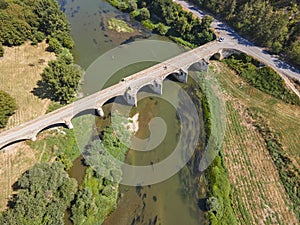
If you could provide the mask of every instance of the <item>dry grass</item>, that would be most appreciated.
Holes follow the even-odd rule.
[[[214,67],[217,73],[218,79],[225,92],[227,108],[227,121],[228,119],[225,141],[223,146],[226,166],[228,169],[231,182],[233,185],[233,195],[234,203],[240,224],[297,224],[298,222],[295,215],[289,207],[291,203],[280,180],[278,172],[265,145],[264,141],[259,133],[252,124],[251,118],[246,112],[246,108],[252,108],[259,111],[268,122],[270,127],[277,133],[280,134],[280,140],[283,144],[286,152],[298,168],[300,143],[299,139],[300,129],[300,107],[293,106],[286,104],[255,89],[247,84],[231,70],[222,64],[215,62]]]
[[[12,187],[15,182],[19,179],[24,172],[30,168],[37,162],[37,158],[35,153],[29,146],[24,143],[23,143],[6,148],[8,150],[0,152],[0,185],[1,189],[0,194],[0,211],[3,211],[5,209],[10,196],[14,193]]]
[[[10,119],[6,129],[13,127],[30,120],[45,113],[50,102],[49,100],[42,100],[32,94],[31,91],[36,87],[37,81],[41,79],[40,74],[47,65],[49,61],[55,59],[55,55],[45,51],[47,46],[46,43],[42,43],[35,47],[27,43],[27,44],[17,47],[9,48],[5,47],[5,55],[0,61],[0,89],[5,91],[15,98],[19,109],[16,112]],[[3,151],[0,152],[0,211],[5,210],[9,196],[13,194],[13,190],[12,186],[21,176],[24,172],[33,166],[36,162],[40,161],[42,156],[41,153],[31,149],[26,143],[20,143],[9,147]]]
[[[55,59],[55,55],[45,51],[46,43],[42,43],[37,46],[32,46],[28,43],[18,47],[13,47],[11,48],[5,47],[5,52],[4,56],[0,61],[0,89],[5,91],[15,98],[18,106],[18,109],[14,115],[10,118],[6,129],[19,125],[25,122],[44,114],[48,107],[50,100],[42,100],[35,96],[31,93],[37,83],[41,78],[40,74],[47,65],[49,60]]]

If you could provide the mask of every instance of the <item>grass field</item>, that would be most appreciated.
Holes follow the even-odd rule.
[[[214,71],[224,91],[227,109],[227,127],[225,139],[223,146],[224,156],[225,161],[233,188],[233,198],[236,211],[240,224],[297,224],[298,220],[291,209],[291,202],[280,179],[279,174],[265,144],[264,140],[253,124],[253,118],[248,114],[248,110],[252,110],[259,113],[267,122],[269,126],[275,133],[279,135],[279,139],[287,156],[291,159],[294,165],[299,169],[299,154],[300,143],[299,139],[300,131],[300,107],[289,105],[266,94],[250,86],[224,64],[219,62],[213,62]]]
[[[37,46],[32,46],[28,43],[21,46],[8,48],[9,47],[5,47],[5,52],[4,56],[0,61],[0,89],[5,91],[15,98],[18,108],[15,114],[10,118],[6,129],[16,126],[32,119],[45,113],[50,102],[49,100],[42,100],[32,94],[31,91],[36,87],[37,81],[41,79],[40,74],[47,65],[49,60],[55,59],[55,54],[44,51],[47,47],[46,43],[42,43]]]
[[[6,129],[13,127],[30,120],[45,113],[50,102],[49,100],[42,100],[32,94],[31,92],[40,78],[40,74],[47,65],[49,60],[55,59],[55,55],[45,51],[46,47],[46,43],[42,43],[37,46],[32,46],[28,43],[18,47],[7,48],[6,46],[4,57],[0,59],[0,89],[5,91],[15,98],[18,106],[16,113],[10,118]],[[42,153],[32,150],[26,143],[22,143],[9,147],[6,152],[0,151],[0,211],[5,209],[9,196],[13,193],[12,185],[18,180],[24,172],[33,166],[36,162],[41,160]]]

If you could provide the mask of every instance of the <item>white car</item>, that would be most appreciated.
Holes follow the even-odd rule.
[[[219,43],[220,42],[224,41],[224,37],[220,37],[219,39]]]

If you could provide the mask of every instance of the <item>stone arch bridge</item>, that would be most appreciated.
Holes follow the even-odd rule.
[[[187,82],[188,74],[187,72],[190,66],[197,62],[202,62],[206,67],[211,57],[213,56],[218,59],[220,59],[236,52],[244,52],[266,64],[263,57],[259,57],[255,54],[251,54],[251,52],[247,52],[247,48],[244,49],[238,46],[232,46],[228,44],[215,41],[189,51],[163,62],[130,76],[124,79],[117,84],[74,102],[50,113],[39,117],[33,120],[3,132],[0,135],[0,149],[17,142],[25,140],[30,140],[35,141],[38,134],[39,133],[44,130],[55,125],[63,125],[72,130],[73,126],[71,120],[77,115],[86,110],[96,110],[99,116],[105,116],[102,107],[106,102],[118,96],[123,96],[126,102],[130,105],[137,105],[137,93],[142,87],[147,86],[154,92],[158,94],[162,94],[163,82],[168,76],[172,76],[180,82]],[[276,66],[268,65],[276,69]]]

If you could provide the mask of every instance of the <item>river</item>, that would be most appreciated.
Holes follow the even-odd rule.
[[[148,67],[158,62],[172,57],[184,51],[182,47],[172,44],[165,38],[144,30],[139,23],[130,19],[129,15],[121,12],[103,0],[58,0],[61,6],[71,24],[73,37],[76,46],[74,52],[76,63],[83,67],[87,72],[80,90],[84,96],[97,91],[101,88],[119,82],[121,78]],[[204,215],[197,205],[199,195],[195,194],[199,192],[200,188],[194,181],[199,179],[198,174],[194,175],[186,166],[183,170],[161,183],[140,187],[120,185],[120,196],[117,209],[104,221],[104,225],[156,224],[167,225],[192,225],[205,224]],[[142,139],[148,138],[150,134],[149,123],[152,119],[158,116],[164,120],[168,132],[162,142],[151,151],[144,152],[129,150],[126,159],[126,163],[136,165],[148,165],[159,161],[167,157],[175,147],[177,143],[178,135],[181,131],[175,108],[162,98],[179,95],[166,84],[173,81],[166,81],[162,97],[146,97],[139,101],[137,107],[131,110],[130,115],[139,114],[139,129],[136,136]],[[107,29],[107,22],[112,16],[127,22],[134,28],[136,32],[125,34]],[[74,165],[79,168],[72,168],[71,172],[73,177],[77,177],[78,182],[82,179],[82,172],[76,172],[82,170],[79,158]],[[122,48],[113,50],[122,43],[131,43],[127,49]],[[112,60],[116,60],[115,71],[107,66]],[[112,104],[106,104],[103,110],[107,113],[112,108]],[[147,91],[140,91],[138,97],[142,98]],[[98,60],[97,70],[89,70],[96,67],[93,62]],[[100,58],[105,52],[110,57]],[[101,125],[103,119],[97,119],[97,123]],[[165,41],[165,44],[159,43],[155,40]],[[153,40],[151,41],[141,42],[141,40]],[[109,77],[108,80],[102,77]],[[132,43],[137,43],[136,47]],[[142,47],[137,46],[142,43]]]

